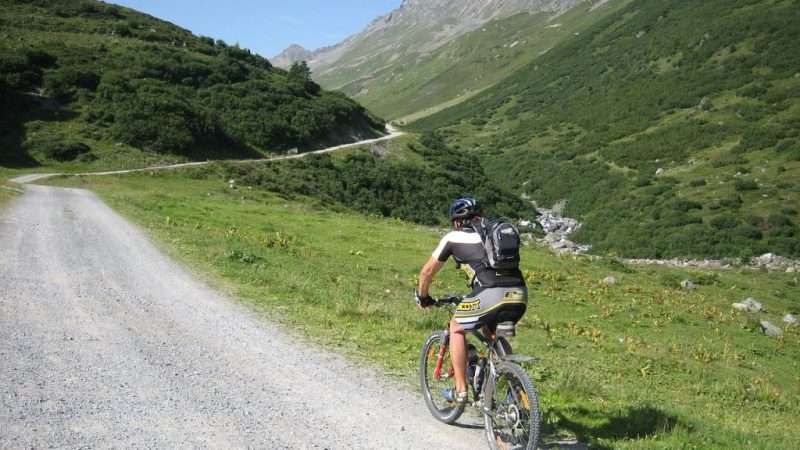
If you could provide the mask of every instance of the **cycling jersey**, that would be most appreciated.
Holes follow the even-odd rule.
[[[458,230],[452,231],[445,235],[431,256],[440,261],[446,261],[451,255],[461,269],[466,272],[469,279],[470,287],[475,290],[496,287],[525,287],[524,277],[518,268],[506,270],[497,270],[486,266],[486,254],[479,234],[469,227]]]

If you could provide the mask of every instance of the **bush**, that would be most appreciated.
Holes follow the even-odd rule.
[[[702,209],[702,205],[698,202],[690,200],[684,199],[677,199],[670,202],[669,207],[677,211],[688,211],[694,209]]]
[[[689,186],[693,187],[697,187],[704,186],[707,184],[704,178],[698,178],[698,179],[694,179],[689,182]]]
[[[735,190],[740,191],[748,191],[757,190],[759,187],[757,183],[753,180],[736,180],[734,184]]]
[[[766,222],[769,227],[772,228],[788,227],[792,225],[790,219],[786,216],[782,214],[770,214],[767,218]]]
[[[738,195],[734,196],[725,198],[719,200],[719,205],[723,207],[734,209],[739,209],[743,202],[742,198]]]
[[[739,223],[737,216],[730,214],[724,214],[712,218],[710,221],[711,226],[717,229],[725,229],[732,228],[736,227]]]
[[[79,155],[88,154],[91,149],[87,144],[77,141],[68,141],[64,142],[52,141],[48,141],[39,144],[39,148],[38,148],[45,157],[60,162],[72,161],[79,157]]]

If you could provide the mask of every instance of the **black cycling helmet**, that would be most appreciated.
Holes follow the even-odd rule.
[[[451,222],[458,220],[463,220],[470,219],[475,216],[479,216],[481,213],[481,208],[479,203],[474,197],[464,197],[455,201],[450,208],[448,215]]]

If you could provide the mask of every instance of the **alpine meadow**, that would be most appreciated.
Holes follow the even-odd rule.
[[[486,216],[512,219],[522,232],[521,269],[529,290],[528,309],[510,340],[515,352],[536,357],[523,365],[537,387],[543,449],[799,449],[797,421],[800,411],[800,0],[506,0],[409,0],[338,45],[310,52],[294,48],[271,62],[244,47],[192,32],[135,10],[95,0],[0,1],[0,220],[31,189],[9,180],[28,174],[54,174],[32,183],[90,190],[145,233],[162,251],[214,289],[278,325],[279,330],[386,373],[393,383],[419,394],[419,351],[428,334],[448,323],[446,308],[420,310],[413,301],[421,267],[449,228],[447,208],[458,197],[474,196],[482,202]],[[466,294],[467,279],[448,262],[430,288],[433,296]],[[543,207],[579,224],[559,252],[550,248],[555,231],[543,222]],[[387,128],[405,133],[379,142],[357,143],[387,134]],[[355,145],[316,155],[311,152],[346,143]]]

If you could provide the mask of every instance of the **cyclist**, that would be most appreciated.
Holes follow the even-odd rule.
[[[493,332],[499,322],[511,321],[516,323],[524,314],[527,304],[527,290],[523,275],[518,268],[500,271],[488,267],[486,252],[482,244],[480,236],[475,230],[472,222],[480,219],[482,214],[480,205],[477,200],[471,197],[464,197],[455,201],[450,208],[448,213],[453,229],[442,238],[438,246],[420,271],[418,288],[415,292],[415,299],[420,307],[426,308],[434,304],[434,300],[429,294],[429,288],[432,280],[450,256],[455,260],[457,268],[461,268],[466,272],[472,292],[460,302],[450,322],[450,351],[456,379],[456,393],[447,388],[443,394],[447,401],[462,403],[467,399],[466,367],[467,363],[467,349],[465,332],[480,327],[484,327]]]

